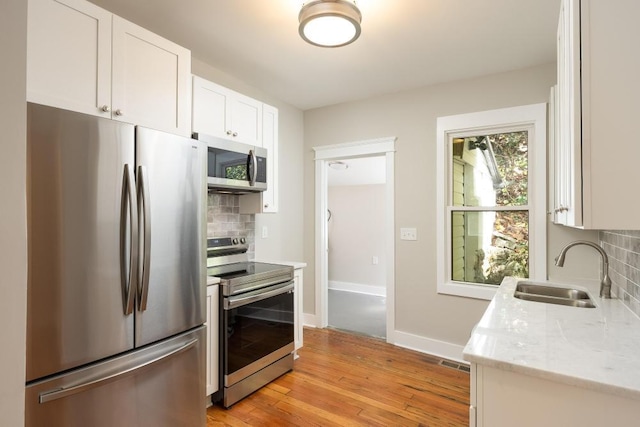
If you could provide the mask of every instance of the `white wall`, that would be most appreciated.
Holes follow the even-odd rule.
[[[488,301],[436,294],[436,164],[436,117],[544,102],[548,101],[549,89],[556,81],[555,63],[544,66],[427,87],[364,100],[306,111],[304,115],[304,237],[305,261],[308,265],[305,276],[304,313],[315,313],[314,216],[315,203],[314,160],[311,147],[392,136],[397,136],[395,162],[395,213],[396,223],[395,302],[396,330],[425,338],[458,345],[465,345],[472,328],[478,321],[488,305]],[[549,234],[550,271],[553,257],[562,245],[578,237],[585,238],[580,231],[567,232],[565,228],[555,226]],[[582,264],[576,259],[574,269],[582,268],[582,276],[597,277],[597,257],[586,256]],[[399,227],[417,227],[418,241],[399,241]]]
[[[272,214],[257,214],[255,218],[256,235],[255,250],[255,257],[259,260],[282,261],[303,261],[303,241],[302,202],[303,184],[302,180],[303,172],[303,115],[302,111],[238,80],[197,59],[192,59],[192,73],[199,76],[278,108],[279,112],[279,206],[278,213]],[[261,230],[265,225],[268,229],[268,238],[261,238]]]
[[[329,249],[328,258],[329,287],[335,282],[385,288],[386,266],[384,226],[385,222],[385,184],[375,185],[333,186],[328,187],[328,206],[332,214],[328,226],[328,245]],[[372,260],[374,256],[378,258],[378,264],[373,265]],[[384,290],[378,289],[375,294],[384,294]]]
[[[24,424],[24,399],[26,332],[27,247],[26,238],[26,28],[27,2],[23,0],[3,0],[0,4],[0,25],[3,35],[0,39],[0,54],[3,59],[0,71],[0,127],[2,131],[2,139],[0,143],[0,272],[0,334],[2,345],[0,354],[0,426],[20,426]]]

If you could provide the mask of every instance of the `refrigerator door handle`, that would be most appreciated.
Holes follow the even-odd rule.
[[[144,166],[138,166],[138,210],[142,216],[140,220],[143,224],[143,259],[138,292],[139,306],[139,311],[145,311],[147,307],[147,301],[149,289],[151,231],[151,219],[149,193],[149,184],[146,167]]]
[[[132,169],[129,164],[124,164],[121,205],[120,230],[120,251],[121,283],[123,299],[123,308],[125,316],[133,313],[135,297],[135,291],[137,288],[138,260],[139,256],[138,247],[138,221],[135,183]],[[127,218],[129,221],[129,240],[127,249]],[[129,255],[129,268],[126,272],[127,258],[127,251]]]
[[[77,384],[68,387],[64,387],[40,393],[39,398],[39,403],[42,404],[49,402],[91,389],[122,378],[130,374],[134,374],[138,369],[148,366],[177,355],[186,351],[195,346],[199,339],[195,338],[184,344],[150,360],[147,360],[132,367],[113,373],[107,374],[97,378],[88,378],[84,380],[80,380]]]

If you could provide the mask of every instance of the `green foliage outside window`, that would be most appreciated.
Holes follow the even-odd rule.
[[[498,235],[493,237],[494,242],[501,237],[511,243],[492,255],[489,259],[489,267],[485,283],[499,284],[505,276],[529,278],[529,217],[527,211],[497,212],[494,228]],[[498,190],[496,196],[496,205],[501,206],[520,206],[528,204],[528,135],[527,131],[506,133],[487,136],[493,146],[497,166],[501,176],[508,185]],[[494,246],[504,246],[495,244]]]

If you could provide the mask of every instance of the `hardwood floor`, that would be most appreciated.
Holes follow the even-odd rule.
[[[469,374],[456,369],[440,366],[438,358],[394,346],[379,340],[329,329],[304,328],[304,346],[299,352],[300,358],[295,361],[294,369],[226,410],[218,406],[210,407],[207,413],[207,426],[459,426],[468,426],[469,388]]]

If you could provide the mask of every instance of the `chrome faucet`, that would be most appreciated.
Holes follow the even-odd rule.
[[[571,247],[578,245],[584,245],[592,247],[598,251],[602,257],[603,267],[600,288],[600,297],[605,298],[611,298],[611,281],[609,277],[608,270],[609,263],[607,254],[604,251],[599,245],[589,241],[577,240],[566,245],[555,259],[555,265],[559,267],[563,267],[566,253]]]

